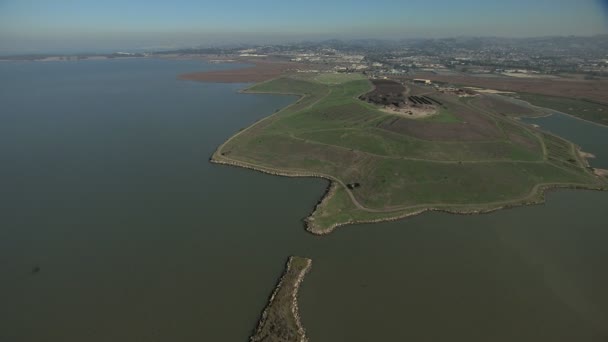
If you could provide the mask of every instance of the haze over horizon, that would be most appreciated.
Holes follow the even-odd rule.
[[[608,33],[608,1],[598,0],[543,0],[532,2],[521,0],[497,3],[474,0],[464,0],[455,5],[452,1],[439,0],[430,5],[426,1],[417,0],[406,3],[391,0],[367,1],[333,1],[329,4],[319,0],[294,3],[277,3],[267,0],[253,2],[242,0],[219,2],[180,0],[165,4],[158,1],[124,1],[110,0],[102,2],[87,0],[80,1],[0,0],[0,54],[23,53],[96,52],[124,49],[134,50],[176,48],[241,43],[276,43],[301,40],[372,38],[396,39],[403,38],[431,38],[465,36],[531,37],[536,36],[585,36]]]

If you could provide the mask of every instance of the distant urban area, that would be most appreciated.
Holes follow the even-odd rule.
[[[311,63],[319,66],[321,70],[331,69],[344,72],[360,71],[373,74],[402,74],[414,71],[429,71],[451,75],[461,73],[498,74],[515,77],[523,77],[542,74],[549,75],[573,73],[582,73],[590,76],[608,76],[608,35],[590,37],[560,37],[513,39],[505,38],[470,38],[424,39],[394,41],[374,40],[357,40],[349,41],[331,40],[317,43],[305,42],[294,44],[225,48],[189,49],[159,53],[208,54],[221,56],[256,57],[283,57],[294,62]]]
[[[500,75],[523,78],[532,76],[551,75],[584,74],[588,78],[608,76],[608,35],[585,37],[503,38],[464,38],[391,40],[352,40],[348,41],[334,40],[271,45],[246,45],[181,49],[168,51],[134,52],[118,52],[100,55],[88,54],[59,56],[55,55],[24,55],[2,56],[1,60],[73,60],[103,58],[124,58],[177,55],[182,56],[204,56],[217,57],[218,61],[225,61],[232,58],[256,58],[273,57],[304,64],[317,66],[318,70],[306,68],[307,71],[363,72],[367,74],[406,74],[412,72],[428,71],[440,74],[455,75],[464,73],[473,74]]]

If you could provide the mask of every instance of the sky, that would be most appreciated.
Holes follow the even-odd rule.
[[[425,0],[334,0],[279,1],[261,0],[173,0],[169,1],[143,0],[0,0],[0,53],[17,53],[67,51],[99,51],[123,49],[156,49],[239,43],[265,43],[323,39],[384,38],[389,39],[431,37],[477,36],[494,36],[515,37],[561,35],[591,35],[608,33],[608,0]]]

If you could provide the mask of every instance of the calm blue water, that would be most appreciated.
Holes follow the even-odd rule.
[[[275,177],[241,169],[209,164],[208,156],[234,132],[294,101],[294,97],[236,94],[246,85],[195,83],[175,79],[180,72],[236,67],[188,61],[142,59],[59,63],[0,63],[0,299],[0,341],[247,341],[290,254],[313,258],[313,268],[302,286],[300,303],[302,318],[311,341],[606,341],[608,332],[608,272],[603,272],[607,259],[608,192],[560,191],[549,194],[547,204],[476,216],[459,216],[431,213],[399,222],[345,227],[324,238],[308,235],[300,220],[308,214],[327,185],[322,180]],[[608,137],[605,133],[585,143],[587,126],[580,126],[584,136],[567,136],[598,156],[597,166],[607,161],[602,152]],[[569,119],[550,128],[568,135],[577,120]]]

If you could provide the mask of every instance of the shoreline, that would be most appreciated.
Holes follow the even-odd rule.
[[[554,190],[567,189],[597,191],[604,191],[608,190],[607,186],[595,186],[580,184],[553,183],[541,184],[537,184],[525,198],[517,199],[493,206],[492,203],[488,203],[486,208],[479,208],[485,204],[449,204],[439,205],[448,207],[467,206],[472,208],[454,209],[444,209],[437,207],[438,205],[418,205],[423,207],[416,210],[416,206],[412,206],[408,208],[397,209],[391,212],[397,213],[411,209],[415,211],[382,218],[366,220],[351,220],[347,222],[336,223],[326,228],[316,227],[311,219],[315,212],[331,199],[341,184],[332,179],[320,174],[299,172],[282,170],[274,170],[266,169],[249,165],[243,162],[235,161],[224,157],[225,160],[216,159],[219,148],[210,159],[210,163],[248,169],[262,173],[267,174],[284,177],[296,177],[319,178],[329,181],[330,183],[325,192],[307,217],[303,219],[306,231],[314,235],[321,236],[327,235],[333,232],[336,228],[353,224],[363,224],[387,222],[392,222],[419,215],[429,211],[446,213],[454,215],[473,215],[488,214],[500,210],[510,209],[530,205],[538,205],[546,202],[546,192]],[[390,215],[390,211],[384,213]]]
[[[537,119],[544,118],[557,114],[564,115],[574,119],[578,120],[597,126],[604,128],[608,128],[608,125],[593,121],[579,117],[575,115],[548,108],[536,106],[526,101],[523,102],[526,102],[532,106],[542,110],[547,113],[546,115],[538,116],[525,117],[525,116],[520,118],[533,119]]]
[[[359,202],[353,194],[342,181],[330,175],[304,170],[284,170],[230,158],[222,152],[225,146],[234,139],[263,121],[270,120],[292,106],[296,105],[308,96],[302,94],[276,93],[271,94],[286,95],[295,95],[300,97],[297,101],[268,116],[258,120],[247,127],[236,132],[217,148],[208,160],[212,163],[249,169],[259,172],[278,176],[319,178],[329,181],[330,183],[310,214],[303,219],[304,227],[309,233],[320,236],[329,234],[339,227],[351,224],[373,223],[395,221],[418,215],[428,211],[435,211],[458,215],[470,215],[490,213],[499,210],[528,205],[540,204],[546,202],[545,193],[552,189],[565,189],[608,190],[607,183],[605,179],[591,171],[586,171],[601,180],[594,184],[562,183],[538,183],[532,186],[530,192],[522,197],[509,200],[484,203],[458,204],[417,204],[399,208],[379,209],[367,208]],[[314,223],[314,214],[323,208],[335,194],[338,190],[338,186],[342,186],[352,202],[358,209],[370,213],[383,214],[387,217],[367,219],[349,219],[344,222],[336,222],[326,227],[322,227]],[[258,93],[265,94],[266,92],[251,91],[251,86],[238,91],[244,93]],[[584,165],[588,165],[586,158],[580,156]],[[577,146],[572,144],[574,150]]]
[[[409,78],[418,78],[429,79],[436,82],[450,83],[481,88],[492,89],[502,91],[532,93],[550,96],[554,96],[572,98],[586,98],[603,103],[608,103],[606,92],[608,88],[608,81],[604,80],[597,81],[566,79],[546,79],[524,78],[501,77],[497,78],[484,78],[469,74],[463,75],[442,75],[432,72],[417,72]]]
[[[190,72],[178,75],[177,78],[181,80],[185,80],[201,82],[224,83],[258,83],[270,80],[280,76],[288,71],[300,68],[306,68],[306,65],[300,65],[292,62],[284,61],[271,61],[263,59],[256,60],[248,59],[234,59],[229,63],[239,63],[248,64],[249,66],[234,69],[196,72]]]
[[[596,157],[594,154],[586,152],[584,152],[580,146],[575,146],[576,153],[577,153],[580,159],[587,168],[588,168],[591,166],[589,160],[590,159],[595,159]]]
[[[305,330],[301,322],[301,318],[299,312],[297,296],[301,285],[306,275],[310,270],[312,266],[312,259],[294,256],[290,256],[288,260],[284,271],[269,299],[267,305],[262,312],[259,322],[253,334],[250,338],[250,342],[266,341],[270,342],[277,341],[283,341],[294,338],[300,342],[307,342],[308,340],[305,334]],[[289,306],[288,310],[292,317],[282,317],[286,305]],[[293,322],[287,322],[288,318],[292,318]],[[295,326],[289,327],[290,323]]]
[[[353,220],[341,223],[336,223],[323,230],[316,230],[307,228],[307,231],[320,236],[331,234],[336,229],[344,226],[356,224],[369,224],[387,222],[393,222],[420,215],[429,212],[436,212],[462,216],[491,214],[491,213],[502,210],[514,209],[520,207],[545,204],[546,200],[546,193],[550,191],[563,190],[576,190],[599,191],[606,191],[606,188],[595,188],[582,185],[563,185],[556,184],[552,185],[547,185],[540,187],[539,191],[532,195],[540,197],[536,200],[517,202],[511,204],[507,204],[492,208],[482,209],[474,209],[462,211],[432,207],[425,208],[408,213],[406,213],[392,217],[366,220]],[[608,170],[601,170],[605,172],[605,176],[608,176]],[[597,173],[598,177],[602,174]]]
[[[595,175],[599,176],[600,177],[608,177],[608,169],[604,169],[594,168],[593,170]]]
[[[601,104],[608,104],[608,99],[604,90],[608,89],[608,82],[604,80],[598,82],[585,80],[557,79],[517,78],[508,77],[492,79],[479,77],[472,75],[462,75],[454,76],[440,75],[435,73],[419,72],[411,77],[430,79],[436,82],[458,84],[467,87],[472,87],[488,89],[494,89],[499,91],[536,94],[547,96],[562,97],[572,99],[583,99],[587,98],[593,101],[597,101]],[[598,122],[590,120],[549,108],[535,106],[572,117],[577,119],[603,127],[608,127],[608,124]]]
[[[530,106],[546,113],[544,115],[534,116],[518,116],[517,119],[533,119],[531,120],[545,118],[556,114],[568,116],[569,117],[575,119],[604,128],[608,128],[608,125],[601,123],[593,121],[577,116],[573,114],[566,113],[561,111],[545,107],[541,107],[524,100],[517,99],[526,103]],[[539,124],[528,123],[537,128],[542,128]]]

